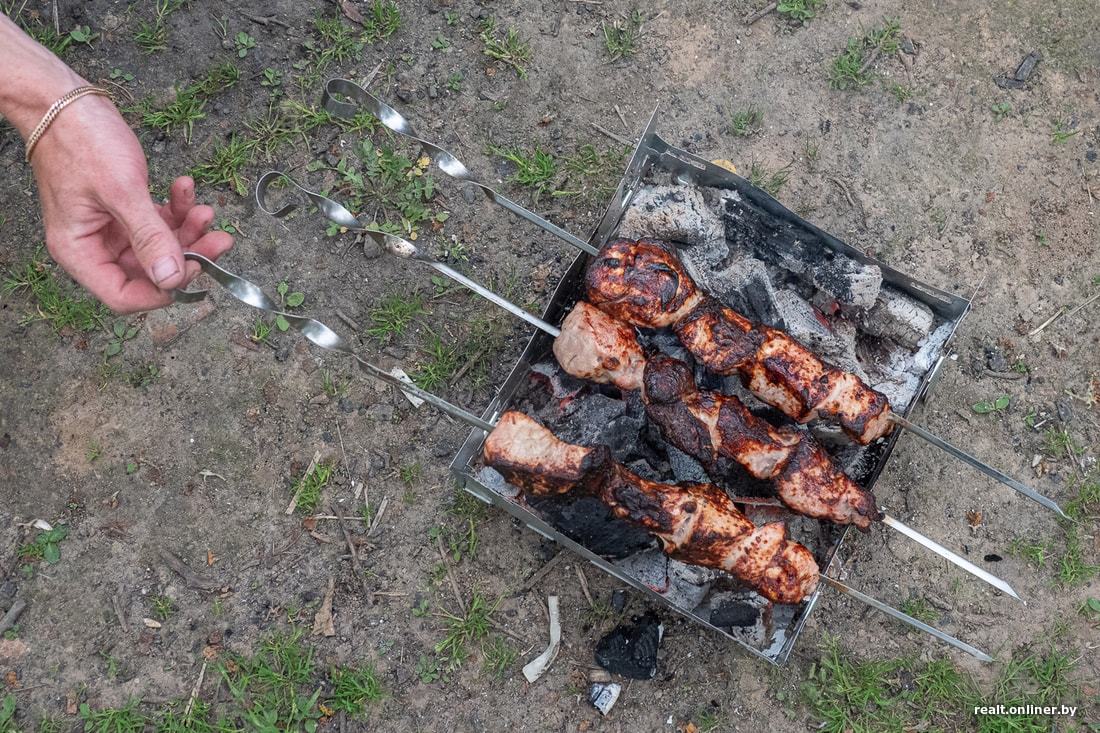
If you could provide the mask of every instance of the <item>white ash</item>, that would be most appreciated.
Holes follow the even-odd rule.
[[[668,558],[659,548],[640,552],[614,562],[625,574],[638,580],[679,608],[694,609],[701,603],[709,591],[713,580],[720,574],[717,570],[687,564]]]
[[[652,238],[691,246],[725,244],[725,225],[712,207],[708,205],[700,189],[693,187],[657,185],[645,187],[636,194],[629,209],[625,212],[619,227],[619,236],[635,239]]]
[[[866,332],[881,338],[887,338],[914,349],[932,331],[935,320],[935,316],[929,307],[901,292],[887,286],[883,288],[874,305],[861,316],[861,326]]]

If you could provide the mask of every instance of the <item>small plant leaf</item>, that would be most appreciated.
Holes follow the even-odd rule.
[[[293,308],[302,305],[305,299],[304,293],[298,292],[293,292],[288,295],[286,301],[286,305]]]
[[[46,563],[52,565],[59,562],[61,555],[59,546],[55,543],[51,542],[45,545],[43,549],[43,558]]]
[[[121,342],[117,341],[111,341],[108,345],[106,351],[106,356],[109,357],[115,356],[121,352],[122,346]]]
[[[113,332],[116,337],[122,338],[126,331],[126,325],[124,321],[120,320],[116,320],[113,325]]]
[[[280,296],[284,296],[288,293],[289,289],[289,284],[285,281],[281,281],[277,286],[277,291]]]
[[[1090,597],[1087,601],[1087,605],[1090,610],[1096,613],[1100,613],[1100,599]]]
[[[279,330],[284,332],[288,330],[290,326],[289,322],[282,315],[276,316],[275,325]]]
[[[997,410],[1003,410],[1009,406],[1010,402],[1010,397],[1007,395],[1003,395],[994,402],[994,408]]]
[[[127,340],[134,338],[137,335],[138,329],[136,326],[131,326],[126,332],[124,338]]]

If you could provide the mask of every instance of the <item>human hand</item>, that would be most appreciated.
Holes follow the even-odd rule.
[[[215,259],[232,247],[233,238],[225,232],[208,231],[215,215],[209,206],[196,205],[194,183],[189,177],[176,178],[170,189],[168,203],[155,205],[148,191],[147,161],[136,137],[113,105],[103,97],[87,96],[66,107],[54,121],[34,150],[32,162],[38,184],[49,253],[71,276],[116,313],[129,313],[161,307],[172,303],[171,289],[183,287],[200,272],[199,264],[183,260],[184,249]]]

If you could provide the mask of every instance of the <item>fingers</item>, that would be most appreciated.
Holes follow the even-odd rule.
[[[125,314],[149,310],[165,306],[172,302],[171,294],[158,288],[147,278],[144,270],[130,251],[115,261],[115,255],[94,241],[81,241],[79,249],[83,254],[78,257],[68,256],[75,250],[50,248],[57,260],[75,280],[116,313]]]
[[[183,223],[196,204],[195,185],[193,179],[187,176],[181,176],[176,179],[170,187],[168,207],[171,215],[170,226],[174,229],[179,228]]]
[[[214,231],[206,234],[187,248],[210,259],[215,260],[231,248],[234,243],[233,237],[226,233],[221,231]]]
[[[166,290],[179,286],[184,281],[184,265],[181,246],[173,231],[160,215],[148,196],[125,197],[123,205],[112,205],[115,215],[125,232],[133,251],[153,286]]]
[[[177,228],[177,235],[181,245],[186,248],[206,234],[214,218],[214,212],[211,207],[203,205],[197,205],[190,210],[182,222]]]

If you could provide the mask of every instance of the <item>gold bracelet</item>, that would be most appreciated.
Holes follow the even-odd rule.
[[[92,86],[80,86],[67,93],[52,104],[36,127],[27,139],[25,161],[30,162],[32,153],[36,145],[49,127],[63,109],[75,100],[87,95],[111,96],[109,91],[100,87]]]

